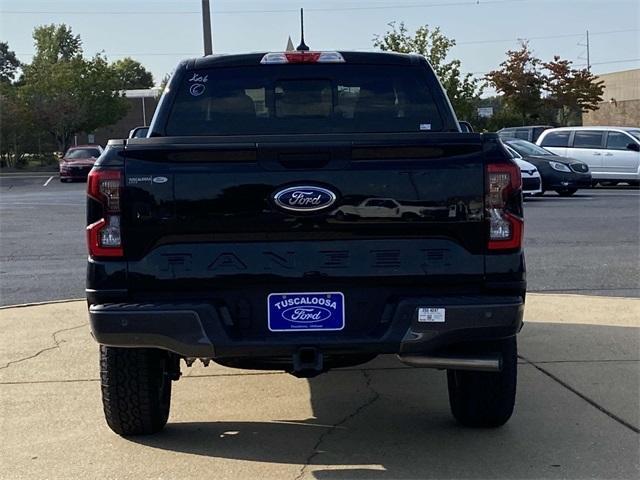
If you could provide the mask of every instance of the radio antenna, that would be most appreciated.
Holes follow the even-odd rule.
[[[295,49],[298,51],[309,51],[309,47],[305,44],[304,39],[304,17],[303,8],[301,8],[300,11],[301,34],[301,41],[297,48]]]

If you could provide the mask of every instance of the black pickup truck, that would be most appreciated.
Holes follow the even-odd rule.
[[[180,63],[160,101],[146,138],[111,141],[88,177],[88,254],[87,292],[92,332],[100,347],[103,402],[108,426],[121,435],[148,434],[162,429],[168,418],[172,380],[179,379],[181,358],[189,365],[197,359],[236,368],[285,370],[299,377],[311,377],[333,368],[362,364],[381,354],[394,354],[407,365],[447,369],[451,412],[462,425],[491,427],[504,424],[511,416],[515,400],[517,355],[516,336],[522,326],[525,292],[521,175],[494,134],[463,133],[447,98],[427,61],[422,56],[380,53],[294,51],[290,52],[203,57]]]

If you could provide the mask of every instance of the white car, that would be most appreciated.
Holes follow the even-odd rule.
[[[615,127],[595,126],[593,127],[566,127],[549,129],[542,132],[536,143],[540,146],[560,156],[575,158],[587,164],[592,175],[593,181],[605,181],[615,184],[619,182],[625,182],[636,186],[640,184],[640,127]]]
[[[542,183],[540,174],[536,166],[522,159],[522,156],[509,146],[503,143],[503,145],[514,161],[516,162],[520,169],[521,173],[523,188],[523,195],[533,195],[542,193]]]

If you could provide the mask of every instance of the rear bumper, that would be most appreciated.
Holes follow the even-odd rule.
[[[521,329],[524,307],[523,297],[517,296],[484,296],[415,297],[405,297],[387,305],[379,318],[370,318],[373,328],[362,334],[339,332],[269,332],[259,338],[243,336],[236,328],[228,310],[222,309],[211,303],[127,303],[91,305],[89,310],[91,327],[94,337],[100,344],[119,347],[150,347],[168,350],[184,357],[212,358],[216,360],[233,359],[267,359],[294,355],[302,349],[311,348],[324,355],[430,354],[464,342],[498,339],[515,335]],[[446,309],[445,321],[441,323],[422,323],[418,321],[418,307],[437,307]]]
[[[541,193],[542,189],[542,184],[540,176],[522,176],[523,186],[523,195],[531,195]]]

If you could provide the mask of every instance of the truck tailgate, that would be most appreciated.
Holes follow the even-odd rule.
[[[484,157],[482,137],[474,134],[434,134],[418,138],[410,134],[364,136],[353,139],[297,136],[294,143],[272,137],[267,141],[224,138],[209,142],[202,138],[161,138],[129,141],[125,153],[125,183],[123,221],[124,248],[128,263],[128,287],[132,292],[150,288],[189,292],[193,288],[223,288],[236,280],[244,284],[272,282],[337,280],[359,278],[371,282],[380,277],[421,284],[479,282],[484,274],[486,228],[483,212],[484,186]],[[274,194],[288,186],[317,185],[336,193],[335,204],[318,212],[294,212],[283,209],[274,202]]]

